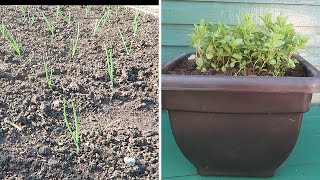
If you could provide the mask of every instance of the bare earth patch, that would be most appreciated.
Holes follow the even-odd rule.
[[[62,17],[56,17],[56,6],[27,6],[27,10],[36,17],[32,26],[27,17],[23,17],[19,6],[1,6],[0,11],[0,18],[21,44],[22,57],[17,56],[4,38],[0,35],[0,175],[0,179],[18,178],[35,179],[137,179],[158,179],[158,62],[158,17],[142,13],[139,19],[137,37],[134,41],[132,54],[127,55],[117,27],[120,27],[127,42],[130,42],[133,34],[132,26],[135,10],[121,6],[116,15],[116,7],[111,7],[109,22],[101,25],[94,37],[93,34],[93,25],[96,19],[102,18],[103,6],[94,6],[85,18],[85,7],[73,6],[62,6],[62,13],[70,11],[72,16],[70,27]],[[72,113],[71,102],[75,102],[79,119],[80,137],[80,150],[78,154],[63,119],[63,100],[67,101],[67,110],[68,118],[74,125]],[[107,73],[106,59],[103,44],[113,51],[115,87],[111,88],[111,83]],[[49,67],[53,67],[53,86],[49,89],[46,83],[42,57],[47,51]],[[76,25],[79,21],[81,23],[79,44],[75,57],[71,57],[71,42],[76,36]],[[56,37],[53,39],[42,17],[42,11],[46,14],[55,28]],[[132,157],[136,161],[131,165],[124,161],[125,157]]]

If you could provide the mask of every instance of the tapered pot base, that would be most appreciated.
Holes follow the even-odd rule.
[[[228,176],[242,176],[265,177],[273,176],[275,170],[288,158],[294,147],[297,140],[302,118],[302,113],[277,113],[273,114],[245,113],[241,114],[225,113],[210,113],[182,111],[169,111],[170,122],[173,135],[178,146],[184,155],[197,169],[199,174],[209,176],[213,175]]]
[[[298,55],[294,56],[304,67],[307,77],[241,77],[198,75],[186,75],[168,74],[168,72],[174,70],[182,61],[186,61],[191,54],[186,53],[166,63],[162,68],[162,104],[164,109],[168,110],[172,132],[177,145],[183,154],[196,168],[199,175],[208,176],[218,176],[269,177],[274,175],[276,170],[290,155],[298,139],[303,113],[309,111],[312,93],[320,91],[320,72],[313,66]]]

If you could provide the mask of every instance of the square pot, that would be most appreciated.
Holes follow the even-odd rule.
[[[162,65],[162,108],[168,110],[172,132],[176,142],[183,155],[196,167],[198,174],[203,175],[246,176],[268,177],[273,176],[277,168],[288,158],[296,143],[299,133],[303,113],[309,111],[312,93],[320,91],[320,72],[304,59],[298,55],[293,56],[306,68],[308,77],[265,77],[253,76],[247,77],[203,75],[179,75],[167,74],[168,71],[172,70],[194,53],[185,53]]]

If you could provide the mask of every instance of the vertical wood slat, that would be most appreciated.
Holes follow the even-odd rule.
[[[206,1],[211,2],[219,2],[236,3],[240,3],[257,4],[283,4],[306,5],[320,5],[320,1],[318,0],[185,0],[188,1],[195,1],[202,2]],[[164,1],[173,1],[171,0],[161,0]],[[181,0],[175,0],[178,1],[183,1]]]
[[[283,15],[288,17],[288,22],[294,24],[294,26],[320,26],[320,22],[317,17],[320,17],[320,6],[304,5],[282,4],[277,5],[273,4],[261,4],[239,3],[213,2],[203,1],[205,2],[197,1],[162,1],[162,24],[193,24],[198,23],[201,18],[214,22],[223,21],[227,24],[232,25],[237,23],[237,17],[242,13],[248,13],[253,14],[253,18],[256,20],[259,20],[259,16],[271,12],[274,16]]]

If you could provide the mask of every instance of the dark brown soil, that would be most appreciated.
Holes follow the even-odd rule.
[[[94,6],[86,18],[84,7],[74,6],[63,6],[63,12],[71,11],[72,15],[72,21],[70,26],[60,17],[56,18],[56,6],[26,6],[31,14],[36,16],[34,25],[28,24],[28,18],[23,17],[19,6],[1,6],[0,11],[0,20],[4,22],[22,46],[22,57],[17,56],[2,35],[0,39],[0,169],[0,179],[158,179],[158,67],[158,18],[142,13],[139,19],[138,34],[134,42],[132,54],[127,55],[118,30],[118,26],[122,29],[125,39],[129,42],[133,36],[132,26],[135,10],[120,7],[117,17],[115,7],[111,7],[110,21],[99,28],[97,35],[93,36],[93,23],[102,16],[102,6]],[[63,116],[63,100],[67,101],[69,122],[74,125],[71,104],[72,100],[76,104],[79,122],[80,134],[80,150],[78,154],[65,124]],[[113,52],[115,87],[111,88],[111,83],[107,73],[107,65],[103,46],[104,42]],[[46,83],[42,57],[47,51],[49,59],[49,67],[54,68],[53,77],[53,85],[50,89]],[[76,23],[81,22],[79,45],[75,57],[71,58],[71,42],[76,36]],[[40,12],[45,12],[55,27],[56,37],[52,38]],[[124,161],[124,157],[133,157],[136,162],[132,166]]]
[[[177,67],[172,70],[167,72],[167,74],[187,75],[223,75],[232,76],[237,73],[238,70],[234,68],[235,69],[230,69],[230,68],[225,72],[218,72],[212,69],[213,68],[208,68],[206,72],[202,72],[196,68],[196,64],[195,61],[191,61],[186,59],[187,60],[182,61]],[[284,76],[299,77],[308,77],[306,68],[302,65],[301,64],[297,64],[295,69],[289,69]],[[239,76],[243,76],[242,72],[237,75]],[[262,73],[261,77],[263,75]]]
[[[295,69],[288,69],[288,70],[285,75],[285,76],[298,77],[308,77],[307,69],[301,64],[300,63],[296,65]]]

